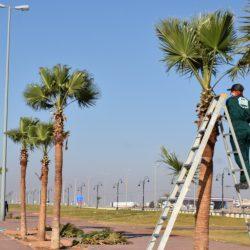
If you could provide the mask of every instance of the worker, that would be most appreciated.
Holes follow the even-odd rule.
[[[231,88],[227,90],[231,91],[231,97],[227,99],[226,104],[234,129],[244,162],[248,172],[248,176],[250,177],[250,164],[249,159],[250,137],[250,128],[249,124],[250,120],[250,103],[243,95],[244,87],[240,83],[236,84],[233,84]],[[236,185],[236,189],[247,189],[249,188],[246,177],[243,171],[241,171],[240,178],[240,183]],[[234,156],[236,162],[241,170],[242,167],[239,156],[236,152]],[[232,146],[233,151],[236,151],[236,147],[233,140],[232,136],[230,136],[230,142]]]

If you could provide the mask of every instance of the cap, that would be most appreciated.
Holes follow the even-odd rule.
[[[235,84],[233,84],[231,88],[227,89],[228,91],[232,91],[236,90],[242,92],[244,91],[244,89],[243,85],[242,85],[239,83]]]

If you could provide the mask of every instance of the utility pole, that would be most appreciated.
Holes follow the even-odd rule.
[[[98,183],[100,184],[95,185],[93,190],[96,190],[96,209],[98,209],[99,205],[99,199],[100,201],[101,197],[99,197],[99,189],[102,185],[102,183]]]
[[[120,209],[119,208],[119,203],[118,205],[119,201],[119,190],[120,184],[124,183],[123,182],[122,179],[120,179],[114,184],[113,188],[117,189],[116,190],[116,210]]]
[[[145,184],[148,183],[149,183],[149,178],[147,175],[143,180],[139,182],[138,186],[142,186],[142,211],[146,210],[145,209]]]

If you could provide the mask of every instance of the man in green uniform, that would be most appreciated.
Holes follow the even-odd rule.
[[[250,103],[243,95],[244,87],[240,84],[235,84],[229,89],[231,93],[231,97],[227,99],[226,105],[228,109],[232,122],[236,135],[239,145],[249,176],[250,176],[249,147],[250,149],[250,128],[249,124],[250,120]],[[244,172],[241,172],[240,179],[240,184],[236,185],[236,189],[248,189],[248,184]],[[242,170],[242,165],[241,165],[239,156],[238,154],[234,154],[235,161]],[[234,152],[236,149],[235,145],[233,141],[232,137],[230,137],[230,141]]]

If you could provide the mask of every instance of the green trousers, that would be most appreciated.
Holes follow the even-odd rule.
[[[237,130],[235,131],[237,136],[237,138],[241,152],[242,156],[244,160],[245,165],[247,169],[249,177],[250,177],[250,167],[249,158],[250,140],[250,126],[249,129],[242,131],[243,130],[237,132]],[[239,156],[238,154],[234,154],[234,157],[236,162],[238,166],[242,169],[242,167]],[[246,182],[246,178],[244,172],[241,172],[240,177],[240,181],[241,183]],[[230,140],[233,151],[236,151],[236,148],[234,143],[232,137],[230,137]]]

